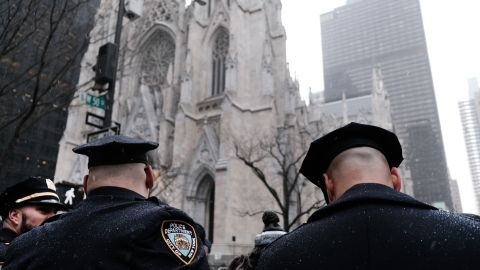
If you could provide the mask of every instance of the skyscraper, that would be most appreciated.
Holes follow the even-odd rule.
[[[0,190],[31,176],[39,175],[51,178],[54,173],[59,140],[65,127],[68,105],[73,96],[80,71],[81,56],[89,42],[88,33],[93,24],[93,15],[100,1],[96,0],[79,0],[43,1],[30,0],[26,1],[0,1],[0,72],[0,180]]]
[[[402,141],[405,150],[406,164],[410,169],[415,197],[425,202],[452,209],[453,207],[449,185],[449,180],[434,91],[419,1],[415,0],[359,0],[346,2],[347,4],[321,16],[323,60],[326,102],[340,100],[343,94],[348,98],[370,94],[372,82],[372,70],[377,67],[382,70],[384,87],[388,93],[391,104],[391,112],[395,131]]]
[[[480,209],[480,116],[480,90],[476,79],[469,80],[470,100],[459,102],[459,107],[465,141],[470,169],[477,205],[477,209]]]

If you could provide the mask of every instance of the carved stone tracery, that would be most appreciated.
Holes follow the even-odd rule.
[[[171,24],[177,22],[179,17],[179,6],[176,0],[164,0],[160,1],[156,0],[147,0],[144,4],[144,13],[140,19],[136,23],[136,28],[135,32],[141,34],[139,33],[144,33],[154,25],[160,22]]]
[[[163,85],[167,76],[170,64],[173,64],[175,53],[175,43],[169,34],[163,31],[159,31],[152,35],[146,45],[142,49],[142,54],[140,62],[141,68],[141,83],[147,85]]]

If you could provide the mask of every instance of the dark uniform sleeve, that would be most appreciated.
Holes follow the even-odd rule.
[[[186,213],[178,209],[169,206],[160,202],[156,202],[160,205],[161,210],[160,211],[167,214],[162,215],[158,239],[161,243],[155,248],[160,248],[162,253],[167,253],[173,266],[176,264],[180,267],[177,269],[194,269],[209,270],[209,267],[206,253],[195,221],[189,217]]]
[[[30,239],[29,236],[31,234],[34,238],[37,234],[29,232],[29,233],[25,233],[19,236],[13,241],[9,244],[5,257],[5,262],[2,270],[14,270],[21,269],[26,270],[30,269],[30,263],[40,256],[36,255],[38,251],[34,245],[35,241],[23,241],[26,239]],[[40,238],[36,238],[37,240]]]
[[[5,262],[6,255],[7,249],[7,245],[5,243],[1,242],[0,243],[0,269],[1,269]]]

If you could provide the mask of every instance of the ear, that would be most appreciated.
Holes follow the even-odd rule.
[[[20,224],[22,220],[21,221],[22,216],[21,211],[18,209],[11,209],[8,214],[8,218],[15,226]]]
[[[326,172],[325,174],[324,172],[323,177],[325,182],[326,190],[327,188],[328,201],[331,202],[335,200],[335,190],[333,182],[333,179],[329,178],[329,177]]]
[[[401,179],[400,170],[396,167],[392,167],[391,171],[390,171],[392,178],[392,182],[394,190],[399,191],[401,190]]]
[[[88,183],[89,175],[85,175],[83,179],[83,186],[85,194],[89,193],[87,192],[88,188]]]
[[[144,169],[146,176],[146,185],[147,189],[151,189],[153,186],[153,185],[155,178],[153,170],[151,166],[149,165],[147,165]]]

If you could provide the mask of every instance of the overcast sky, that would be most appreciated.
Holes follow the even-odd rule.
[[[463,212],[476,213],[475,202],[463,137],[458,108],[458,101],[468,99],[468,87],[467,80],[472,77],[480,78],[480,0],[420,0],[421,4],[433,78],[449,170],[452,178],[458,180],[462,200]],[[287,56],[292,76],[297,77],[300,83],[302,97],[307,98],[309,89],[313,91],[323,91],[323,80],[321,46],[320,15],[344,4],[346,0],[282,0],[282,18],[287,34]]]

